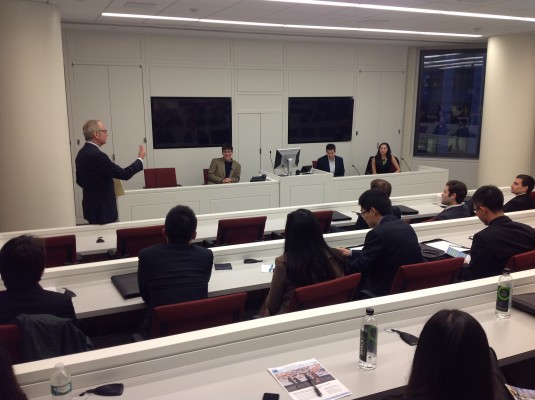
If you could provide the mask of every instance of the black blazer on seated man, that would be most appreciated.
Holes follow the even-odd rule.
[[[335,166],[334,177],[344,176],[345,174],[345,170],[344,165],[343,158],[338,156],[335,156]],[[330,172],[330,168],[329,161],[327,155],[321,157],[317,159],[316,169],[318,169],[326,172]]]
[[[462,279],[475,279],[499,275],[501,275],[509,258],[514,255],[533,250],[535,250],[535,230],[528,225],[513,221],[507,216],[500,216],[489,222],[487,227],[474,235],[470,253],[471,259],[468,267],[462,270]]]
[[[211,276],[213,261],[213,254],[211,250],[192,244],[160,243],[141,250],[139,254],[138,281],[141,297],[150,307],[202,299],[208,296],[208,283]]]
[[[464,204],[449,206],[433,218],[432,221],[437,221],[453,219],[469,217],[472,216],[468,205]]]
[[[124,169],[111,161],[107,154],[101,151],[97,145],[87,142],[78,153],[75,161],[76,167],[76,182],[83,190],[83,196],[82,205],[84,218],[91,224],[104,224],[117,221],[118,217],[117,207],[113,179],[128,180],[139,171],[143,170],[143,164],[141,160],[137,159],[129,166]]]
[[[530,194],[519,194],[510,200],[504,205],[503,210],[505,212],[511,212],[527,210],[534,209],[535,207],[535,200],[532,199]]]
[[[45,290],[38,284],[22,289],[11,289],[0,291],[0,324],[13,323],[13,321],[19,314],[49,314],[64,318],[76,320],[72,299],[69,295]]]
[[[366,298],[387,295],[399,266],[410,264],[419,263],[423,261],[417,236],[412,227],[392,214],[387,214],[381,220],[377,226],[369,231],[366,235],[363,250],[353,250],[348,262],[348,268],[351,273],[362,273],[362,279],[358,290],[359,298]]]

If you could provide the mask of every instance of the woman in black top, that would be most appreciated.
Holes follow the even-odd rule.
[[[400,168],[399,164],[394,156],[392,156],[391,151],[389,144],[384,142],[380,144],[377,153],[374,157],[371,164],[372,170],[372,174],[379,174],[396,172],[400,172]]]

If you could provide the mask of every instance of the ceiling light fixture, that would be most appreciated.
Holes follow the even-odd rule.
[[[315,0],[264,0],[264,1],[289,3],[313,5],[330,6],[353,8],[372,9],[377,10],[416,13],[452,16],[477,18],[492,19],[507,20],[527,22],[535,22],[535,18],[490,14],[464,12],[441,10],[417,8],[409,7],[389,6],[369,4],[350,3],[333,1]]]
[[[335,30],[344,31],[352,31],[378,33],[389,33],[413,35],[438,36],[456,37],[477,38],[483,37],[479,34],[464,34],[437,32],[417,31],[396,30],[364,28],[344,27],[321,26],[301,25],[251,22],[245,21],[237,21],[206,19],[185,18],[132,14],[108,13],[102,13],[102,16],[107,17],[133,18],[140,19],[171,20],[218,24],[241,25],[265,27],[273,27],[297,29]]]

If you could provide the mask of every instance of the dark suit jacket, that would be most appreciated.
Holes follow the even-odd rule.
[[[447,208],[437,215],[431,220],[435,221],[446,220],[460,218],[470,217],[471,215],[470,211],[467,205],[463,204],[461,205]]]
[[[416,234],[411,226],[393,215],[389,214],[383,217],[379,224],[367,233],[363,249],[359,251],[353,251],[348,263],[348,268],[351,273],[361,272],[363,276],[359,288],[360,297],[375,297],[388,294],[397,270],[401,265],[412,264],[422,262],[421,251]]]
[[[226,177],[225,162],[223,157],[219,158],[214,158],[211,162],[208,173],[208,184],[219,184]],[[236,161],[232,159],[232,165],[229,177],[234,184],[240,181],[241,169],[241,165]]]
[[[334,177],[344,176],[345,174],[345,170],[343,161],[343,157],[335,156],[335,166]],[[329,160],[328,159],[327,155],[321,157],[317,159],[316,169],[318,169],[326,172],[330,172]]]
[[[11,323],[19,314],[49,314],[64,318],[76,320],[75,313],[71,297],[65,294],[45,290],[38,284],[24,290],[15,290],[15,289],[0,291],[0,324]]]
[[[510,257],[517,254],[533,250],[535,249],[535,230],[527,225],[512,221],[508,216],[501,216],[491,221],[487,227],[474,235],[473,242],[471,248],[471,260],[468,268],[463,270],[463,279],[475,279],[498,275],[502,274],[504,268]]]
[[[528,210],[535,208],[535,201],[532,199],[530,194],[522,194],[516,196],[504,205],[503,210],[505,212],[510,212]]]
[[[124,180],[128,180],[139,171],[143,170],[143,165],[142,161],[138,159],[129,166],[124,169],[112,162],[106,154],[99,149],[96,145],[87,142],[78,153],[75,161],[76,167],[76,182],[83,190],[83,198],[82,203],[84,218],[91,224],[103,224],[117,221],[118,215],[117,211],[116,198],[114,190],[113,178]]]
[[[185,245],[173,243],[160,243],[141,250],[139,254],[138,281],[141,296],[146,303],[152,307],[206,298],[208,293],[208,283],[211,276],[213,261],[213,254],[211,250],[195,245]]]

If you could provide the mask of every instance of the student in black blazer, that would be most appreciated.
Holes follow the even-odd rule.
[[[535,181],[534,178],[528,175],[520,174],[515,179],[511,186],[511,193],[515,194],[515,197],[505,204],[503,209],[505,213],[510,212],[519,211],[533,209],[535,208],[535,201],[531,196],[533,190],[535,185]]]
[[[324,171],[333,173],[334,177],[344,176],[345,174],[344,162],[342,157],[336,156],[336,149],[335,145],[331,143],[326,145],[326,155],[321,157],[317,159],[316,169]],[[331,168],[331,163],[334,163],[334,169]]]
[[[5,292],[0,290],[0,324],[12,323],[19,314],[49,314],[64,318],[76,319],[72,299],[69,295],[43,289],[39,284],[45,265],[45,252],[44,243],[39,239],[26,235],[22,235],[8,241],[2,248],[0,252],[0,274],[6,288]]]
[[[104,224],[117,221],[118,215],[113,179],[128,180],[134,175],[143,169],[143,160],[145,156],[145,150],[143,146],[139,145],[138,158],[132,164],[124,169],[112,162],[104,152],[100,151],[100,147],[107,143],[108,133],[102,121],[90,120],[83,125],[83,132],[86,142],[78,154],[75,161],[76,167],[76,182],[83,190],[83,196],[82,205],[84,218],[91,224]]]
[[[345,256],[349,257],[348,266],[350,273],[362,273],[362,280],[358,289],[358,298],[367,298],[381,296],[388,294],[398,268],[403,265],[419,263],[423,261],[417,235],[410,225],[391,214],[391,202],[384,192],[373,189],[365,191],[359,198],[360,212],[366,222],[372,229],[367,233],[362,250],[351,251],[344,248],[338,248]]]
[[[478,217],[487,227],[474,235],[470,253],[471,258],[468,266],[462,269],[461,278],[465,280],[483,278],[502,274],[508,259],[514,255],[529,251],[535,250],[535,230],[528,225],[512,221],[509,217],[505,216],[503,210],[504,197],[502,191],[491,185],[478,188],[472,197],[475,212]]]
[[[467,188],[464,183],[456,180],[449,180],[446,184],[442,194],[441,195],[441,204],[446,205],[446,208],[432,219],[432,221],[436,221],[460,218],[471,217],[471,210],[463,202],[467,194]]]

